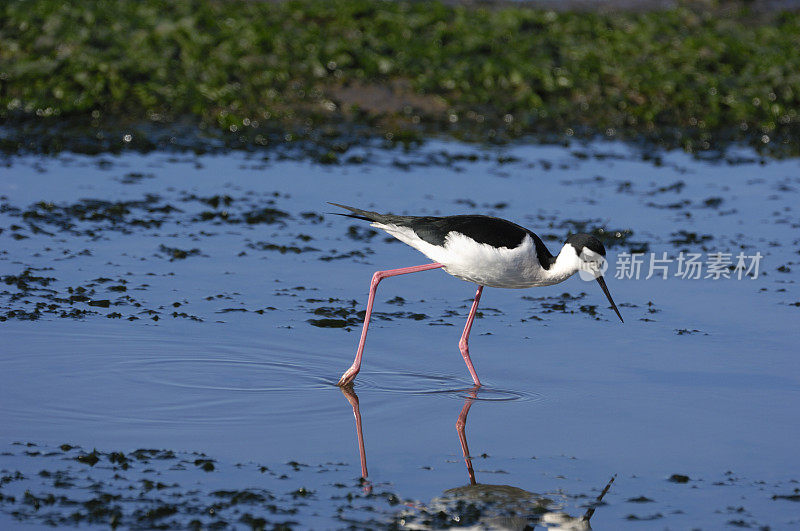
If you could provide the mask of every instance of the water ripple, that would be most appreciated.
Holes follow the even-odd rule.
[[[457,399],[471,398],[483,401],[513,401],[517,400],[534,401],[542,401],[542,395],[534,392],[494,388],[485,386],[480,387],[473,397],[474,387],[463,380],[452,376],[409,372],[372,371],[366,374],[359,374],[356,386],[356,390],[369,390],[395,394],[426,395],[437,395]]]
[[[252,361],[216,358],[178,358],[174,359],[142,360],[120,362],[129,377],[149,383],[185,388],[243,392],[265,392],[322,389],[328,388],[334,380],[319,376],[314,368],[294,363],[284,362]]]

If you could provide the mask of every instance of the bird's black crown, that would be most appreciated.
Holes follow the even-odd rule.
[[[606,251],[601,241],[597,238],[588,234],[573,234],[567,238],[566,242],[574,247],[578,255],[580,255],[583,249],[586,248],[605,257]]]

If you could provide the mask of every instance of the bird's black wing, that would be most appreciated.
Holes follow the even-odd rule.
[[[459,215],[443,217],[418,217],[399,223],[412,229],[423,240],[433,245],[444,246],[447,235],[453,231],[464,235],[479,243],[486,244],[499,248],[514,248],[520,245],[529,231],[509,221],[493,217],[478,215]]]
[[[481,244],[487,244],[493,247],[514,249],[522,244],[526,236],[530,237],[534,243],[538,260],[543,268],[548,269],[555,259],[540,238],[534,233],[527,229],[505,219],[480,215],[459,215],[437,218],[413,218],[405,225],[411,228],[423,240],[434,245],[443,246],[447,235],[453,231],[464,235]]]
[[[399,216],[368,211],[334,203],[329,203],[350,211],[350,214],[341,214],[349,217],[410,228],[423,240],[433,245],[444,246],[448,233],[457,232],[466,236],[477,242],[499,248],[514,248],[520,245],[528,234],[533,240],[539,260],[543,267],[548,268],[553,261],[553,257],[540,238],[534,233],[512,222],[499,218],[480,215],[461,215],[441,217],[427,216]]]

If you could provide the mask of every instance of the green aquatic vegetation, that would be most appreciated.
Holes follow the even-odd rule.
[[[690,480],[689,476],[681,474],[672,474],[668,479],[668,481],[675,483],[688,483]]]
[[[84,454],[78,455],[75,459],[80,462],[86,464],[90,466],[94,466],[98,462],[100,461],[100,454],[94,449],[92,452]]]
[[[194,461],[194,464],[206,472],[210,472],[215,470],[214,461],[213,459],[209,459],[199,458]]]
[[[14,130],[1,136],[3,149],[64,149],[63,140],[52,140],[76,123],[83,127],[80,149],[107,149],[144,142],[141,136],[182,143],[172,131],[163,139],[163,124],[190,124],[182,132],[226,132],[234,144],[263,145],[308,137],[323,141],[340,133],[343,124],[361,124],[395,142],[415,142],[422,131],[446,131],[460,137],[490,140],[537,133],[560,138],[583,134],[646,138],[692,150],[709,149],[732,137],[798,151],[797,125],[800,94],[800,13],[755,13],[706,5],[702,10],[683,5],[666,10],[613,13],[553,11],[522,5],[454,5],[435,2],[378,2],[363,0],[248,2],[235,0],[163,2],[159,1],[67,3],[50,0],[3,2],[0,14],[0,118]],[[318,154],[322,162],[337,163],[350,144],[332,141]],[[33,126],[46,127],[47,135],[37,137]]]
[[[185,250],[177,248],[168,247],[163,244],[159,246],[159,251],[169,257],[170,261],[179,260],[185,259],[190,256],[200,255],[201,253],[200,249],[194,248],[189,250]]]
[[[15,285],[20,291],[25,291],[38,288],[32,288],[31,285],[47,286],[56,279],[52,277],[40,277],[32,274],[32,268],[26,268],[23,272],[18,275],[7,275],[0,277],[0,281],[1,281],[8,285]]]

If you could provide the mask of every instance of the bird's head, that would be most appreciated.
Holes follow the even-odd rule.
[[[618,309],[611,296],[604,280],[603,275],[608,268],[608,264],[605,257],[606,251],[601,241],[597,238],[588,234],[573,234],[568,237],[565,246],[569,246],[574,250],[576,257],[576,269],[580,276],[584,280],[595,280],[598,282],[620,320],[624,322]]]

